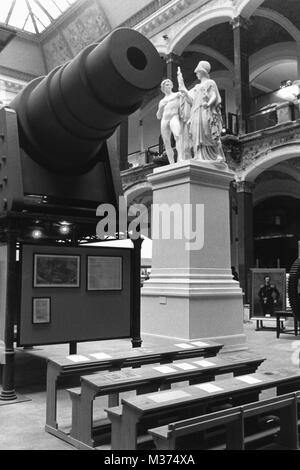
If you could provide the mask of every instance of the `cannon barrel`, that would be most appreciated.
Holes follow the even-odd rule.
[[[119,28],[114,31],[101,42],[87,47],[71,61],[55,69],[46,76],[35,79],[26,86],[9,106],[17,112],[20,145],[26,153],[40,165],[59,173],[82,173],[93,167],[94,162],[99,161],[99,152],[104,141],[112,135],[122,120],[140,107],[145,95],[158,86],[162,78],[163,70],[162,60],[151,42],[137,31],[125,28]]]

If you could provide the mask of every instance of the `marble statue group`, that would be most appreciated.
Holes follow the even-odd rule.
[[[157,114],[157,118],[161,121],[161,133],[164,143],[166,152],[170,163],[175,163],[174,154],[171,144],[171,134],[173,134],[176,143],[177,157],[177,162],[191,159],[205,161],[209,161],[217,164],[226,165],[225,158],[222,147],[221,138],[222,125],[221,104],[221,97],[216,83],[211,79],[209,75],[211,68],[210,64],[206,61],[200,61],[195,70],[195,73],[199,82],[191,90],[187,90],[180,68],[178,67],[177,75],[178,83],[178,92],[173,92],[173,82],[169,79],[164,80],[161,84],[161,89],[165,96],[159,103]]]

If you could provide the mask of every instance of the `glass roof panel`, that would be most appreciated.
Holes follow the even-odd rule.
[[[17,27],[15,28],[23,29],[24,26],[26,22],[29,12],[28,7],[26,3],[26,0],[18,0],[18,8],[13,8],[9,21],[10,26]]]
[[[40,33],[43,31],[69,8],[73,4],[78,0],[1,0],[0,17],[0,23],[31,33]]]
[[[5,23],[9,12],[13,2],[13,0],[8,0],[6,1],[2,1],[1,7],[0,10],[0,22],[1,22]]]
[[[26,32],[34,33],[36,32],[35,29],[31,16],[29,14],[26,24],[24,26],[24,30],[28,31]]]

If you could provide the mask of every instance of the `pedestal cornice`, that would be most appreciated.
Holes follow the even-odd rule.
[[[224,189],[228,189],[230,184],[234,179],[234,173],[230,171],[227,167],[221,166],[219,167],[209,162],[204,162],[189,160],[187,161],[165,166],[161,168],[155,169],[152,175],[148,176],[148,180],[152,185],[154,189],[164,188],[188,183],[193,184],[197,184],[201,183],[202,186],[206,186]]]

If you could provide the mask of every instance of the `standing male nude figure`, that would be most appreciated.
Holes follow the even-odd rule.
[[[183,134],[182,123],[180,119],[181,92],[173,93],[173,83],[170,79],[166,79],[161,84],[161,89],[165,96],[160,102],[157,113],[157,117],[161,122],[161,133],[164,143],[167,155],[170,163],[175,163],[174,154],[171,144],[171,133],[173,133],[175,139],[177,152],[177,161],[184,160],[183,141]]]

